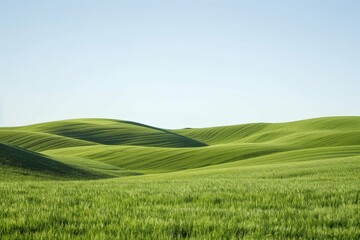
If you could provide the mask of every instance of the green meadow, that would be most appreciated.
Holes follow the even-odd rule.
[[[19,127],[0,128],[0,239],[360,239],[360,117],[329,117],[284,123],[259,123],[207,128],[163,129],[133,122],[105,119],[80,119],[51,122]]]

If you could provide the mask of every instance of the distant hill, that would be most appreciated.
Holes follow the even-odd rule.
[[[105,119],[81,119],[57,121],[20,127],[0,128],[0,168],[2,172],[7,172],[6,176],[24,176],[40,178],[51,178],[78,179],[116,177],[140,174],[168,172],[209,166],[227,163],[240,164],[262,164],[312,159],[320,159],[324,156],[351,156],[360,154],[360,117],[328,117],[284,123],[259,123],[207,128],[191,128],[175,130],[162,129],[134,122]]]

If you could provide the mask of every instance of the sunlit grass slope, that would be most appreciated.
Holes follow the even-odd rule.
[[[0,129],[0,142],[18,146],[24,148],[35,151],[42,151],[52,149],[71,147],[78,146],[85,146],[94,145],[97,143],[72,138],[45,133],[22,130],[16,129],[9,130],[11,129],[3,129],[5,130]]]
[[[131,122],[102,119],[78,119],[39,124],[29,126],[0,129],[0,238],[9,239],[348,239],[360,239],[360,117],[332,117],[285,123],[260,123],[199,129],[165,130]]]
[[[333,146],[360,145],[360,117],[328,117],[285,123],[262,123],[248,124],[220,127],[205,128],[199,129],[189,129],[175,130],[174,132],[203,142],[210,145],[232,143],[267,143],[278,144],[295,145],[299,147],[314,147]]]
[[[95,160],[136,171],[147,173],[174,171],[200,167],[234,161],[276,152],[287,149],[285,146],[281,148],[276,146],[266,145],[245,144],[243,145],[233,145],[215,146],[200,148],[166,148],[123,146],[100,146],[78,147],[53,150],[43,152],[44,154],[55,157],[57,156],[68,157],[75,156],[81,158]]]
[[[307,161],[286,163],[285,158],[284,162],[252,166],[236,166],[243,161],[209,167],[177,172],[95,181],[72,181],[62,182],[52,181],[30,182],[0,182],[0,234],[3,238],[18,239],[237,239],[337,239],[356,240],[360,238],[360,175],[360,156],[314,159]]]
[[[142,175],[142,173],[133,171],[103,162],[94,160],[75,157],[68,157],[56,156],[52,158],[57,161],[75,168],[80,169],[98,177],[106,178],[117,177],[121,177],[137,175]]]
[[[308,153],[301,150],[313,149],[310,154],[321,157],[327,151],[331,151],[332,156],[342,156],[341,153],[357,155],[360,144],[360,117],[329,117],[285,123],[260,123],[198,129],[166,130],[132,122],[103,119],[87,119],[69,120],[38,124],[22,127],[0,129],[0,142],[14,145],[41,153],[70,165],[90,170],[98,170],[102,173],[106,168],[111,176],[119,176],[142,173],[156,173],[182,170],[239,161],[248,160],[255,164],[251,159],[263,156],[263,162],[272,162],[265,157],[283,152],[283,158],[275,158],[285,162],[294,153],[299,159],[303,155]]]
[[[168,147],[198,147],[203,146],[206,144],[166,130],[145,125],[133,122],[104,119],[79,119],[77,120],[69,120],[45,123],[28,126],[20,128],[20,129],[29,131],[42,132],[83,140],[106,145],[130,145],[145,146]]]
[[[153,172],[163,172],[180,170],[242,160],[265,155],[281,152],[286,152],[311,148],[320,148],[313,153],[321,155],[322,148],[333,147],[341,153],[341,147],[353,146],[357,150],[360,145],[360,117],[336,117],[334,118],[325,118],[278,124],[249,124],[225,127],[220,127],[200,129],[191,129],[175,130],[176,133],[181,134],[207,144],[208,146],[196,148],[170,148],[116,145],[106,145],[87,146],[67,148],[44,151],[44,153],[53,156],[74,156],[82,158],[96,160],[117,166],[146,173]]]

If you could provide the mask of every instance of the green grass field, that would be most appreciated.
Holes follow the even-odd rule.
[[[329,117],[285,123],[260,123],[197,129],[166,130],[132,122],[103,119],[83,119],[59,121],[19,127],[0,128],[0,239],[237,239],[360,239],[360,117]]]

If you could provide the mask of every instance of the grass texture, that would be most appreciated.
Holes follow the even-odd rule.
[[[211,128],[166,130],[132,122],[103,119],[82,119],[61,121],[18,127],[0,128],[0,239],[7,239],[187,239],[360,239],[360,117],[329,117],[286,123],[260,123]]]

